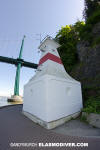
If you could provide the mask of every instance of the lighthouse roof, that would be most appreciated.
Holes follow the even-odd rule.
[[[50,45],[52,45],[56,48],[60,47],[60,44],[55,41],[54,39],[49,36],[46,36],[41,42],[39,47],[37,48],[40,49],[40,50],[45,48],[45,46]]]

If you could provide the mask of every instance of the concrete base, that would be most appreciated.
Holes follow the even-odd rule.
[[[80,115],[80,112],[77,112],[71,115],[67,116],[63,118],[60,118],[60,119],[49,122],[46,122],[29,113],[25,111],[22,111],[22,113],[34,122],[37,123],[47,129],[52,129],[58,126],[63,124],[68,121],[77,117]]]
[[[8,98],[8,102],[17,102],[22,103],[23,101],[22,97],[21,96],[13,95],[12,94],[11,98]]]

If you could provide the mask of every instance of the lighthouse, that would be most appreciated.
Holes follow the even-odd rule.
[[[66,71],[61,60],[57,50],[57,48],[61,46],[53,39],[50,37],[46,37],[41,43],[39,47],[39,48],[41,52],[41,56],[36,73],[29,81],[24,87],[24,97],[23,110],[23,114],[29,118],[33,121],[48,129],[51,129],[64,123],[72,118],[73,118],[77,117],[80,113],[82,108],[82,99],[81,84],[70,76]]]

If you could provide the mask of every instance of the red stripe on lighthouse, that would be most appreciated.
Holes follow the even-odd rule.
[[[40,65],[48,60],[48,59],[60,64],[62,64],[62,62],[60,58],[50,53],[47,53],[45,56],[40,59],[39,64]]]

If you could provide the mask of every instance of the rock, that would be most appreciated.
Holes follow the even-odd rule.
[[[80,61],[81,62],[77,65],[76,70],[74,68],[74,72],[75,70],[76,72],[75,78],[81,81],[82,81],[83,78],[89,80],[87,79],[93,78],[97,76],[99,76],[99,80],[100,78],[100,46],[99,42],[97,45],[96,43],[94,47],[92,47],[90,42],[86,41],[82,40],[84,41],[80,41],[77,45],[77,51],[78,57]],[[94,26],[94,27],[92,31],[93,41],[91,42],[93,42],[97,39],[98,35],[100,38],[100,22],[98,23]]]
[[[96,127],[100,128],[100,114],[96,114],[92,113],[88,115],[87,120],[89,123],[90,124]]]
[[[80,61],[84,61],[86,58],[86,57],[88,54],[89,45],[90,45],[88,41],[82,41],[80,42],[79,42],[77,46],[77,50],[78,56]]]
[[[82,112],[82,116],[85,116],[86,117],[89,124],[95,127],[100,128],[100,114],[91,113],[89,114],[85,112]]]
[[[85,40],[81,41],[77,44],[77,54],[80,61],[74,69],[72,70],[71,75],[77,80],[81,81],[83,85],[89,86],[93,85],[94,86],[99,86],[100,82],[100,43],[94,45],[96,46],[91,46],[91,43],[87,41],[83,41]],[[100,21],[99,23],[95,25],[92,31],[93,39],[92,43],[93,42],[97,39],[98,35],[99,35],[100,38]]]
[[[96,37],[100,37],[100,22],[98,23],[94,26],[94,27],[92,31],[92,34]]]
[[[93,78],[97,76],[99,76],[100,79],[100,44],[93,48],[90,47],[88,42],[87,42],[82,41],[78,43],[77,47],[77,51],[80,62],[77,66],[72,72],[76,72],[74,77],[79,80],[82,81],[83,78],[89,80],[87,79]]]

